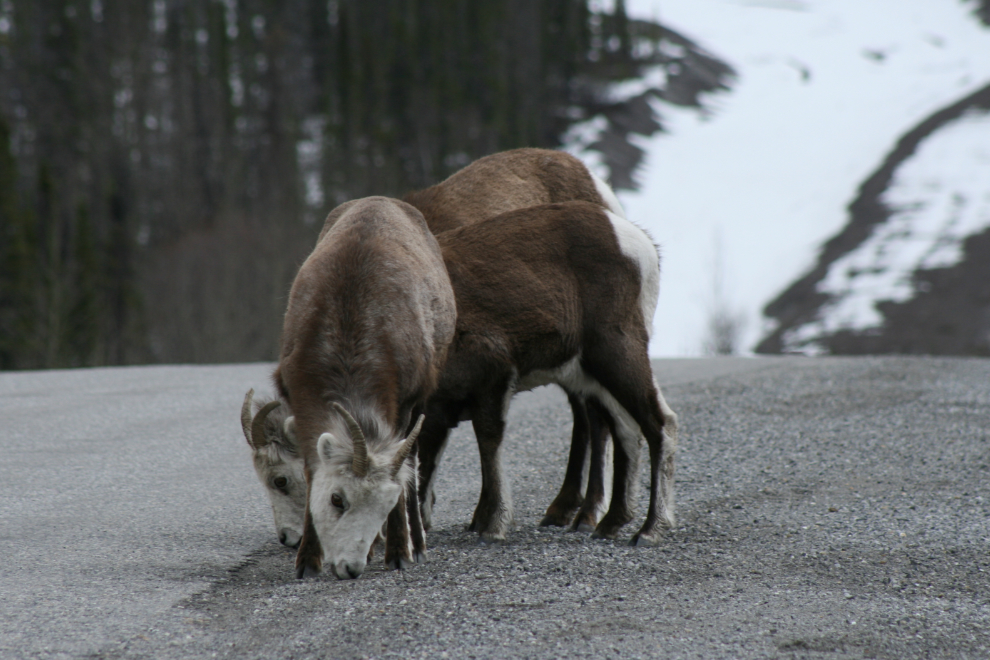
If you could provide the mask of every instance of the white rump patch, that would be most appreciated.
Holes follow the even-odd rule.
[[[656,309],[659,292],[659,258],[656,247],[644,230],[631,223],[623,216],[619,216],[612,212],[606,211],[615,232],[621,252],[639,266],[641,277],[640,304],[648,337],[652,336],[654,314]]]

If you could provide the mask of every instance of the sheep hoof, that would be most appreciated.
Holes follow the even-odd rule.
[[[654,547],[659,545],[660,541],[658,536],[650,534],[638,533],[630,540],[630,545],[636,547]]]
[[[390,570],[405,570],[412,565],[409,559],[401,556],[391,558],[386,561],[386,567]]]
[[[566,527],[569,523],[573,515],[573,510],[569,511],[560,511],[551,506],[541,521],[539,525],[541,527],[555,526],[558,527]]]
[[[296,573],[296,579],[305,579],[317,577],[320,575],[320,571],[309,564],[305,564],[297,568]]]
[[[505,538],[492,535],[482,534],[479,538],[478,545],[483,547],[492,546],[499,546],[505,544]]]

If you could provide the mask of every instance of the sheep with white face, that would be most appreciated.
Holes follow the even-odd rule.
[[[252,453],[252,461],[258,479],[264,487],[272,508],[276,532],[281,543],[294,548],[298,546],[302,537],[306,499],[306,484],[304,472],[304,463],[295,441],[294,418],[285,414],[287,408],[278,401],[255,401],[253,388],[246,393],[241,412],[241,421],[244,434]]]

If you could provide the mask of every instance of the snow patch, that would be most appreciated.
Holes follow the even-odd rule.
[[[562,149],[574,156],[582,160],[587,168],[596,176],[604,180],[608,179],[609,171],[601,154],[589,147],[600,139],[602,133],[608,128],[608,121],[604,116],[598,115],[586,120],[572,125],[562,138]]]
[[[666,70],[661,66],[649,67],[641,78],[624,81],[609,85],[604,94],[604,100],[611,103],[624,102],[653,90],[666,88],[668,77]],[[660,41],[661,51],[669,51],[673,48],[677,49],[681,56],[686,49],[678,44],[672,44],[666,41]]]

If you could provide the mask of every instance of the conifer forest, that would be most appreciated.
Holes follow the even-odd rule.
[[[560,147],[574,126],[595,124],[601,131],[594,145],[616,188],[633,188],[641,151],[628,138],[664,130],[658,102],[700,107],[705,94],[727,88],[733,70],[686,38],[656,23],[628,19],[621,0],[606,8],[585,0],[0,0],[0,370],[175,362],[238,362],[274,359],[289,285],[331,208],[348,199],[375,194],[396,196],[437,182],[481,155],[522,146]],[[618,98],[616,88],[660,70],[656,84]]]

